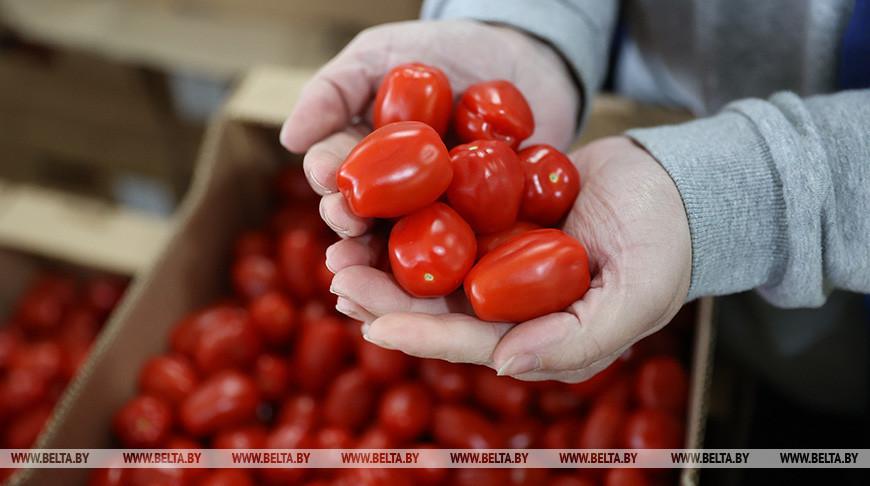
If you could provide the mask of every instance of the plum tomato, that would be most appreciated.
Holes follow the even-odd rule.
[[[590,276],[586,251],[578,241],[558,229],[544,228],[523,233],[513,237],[485,255],[468,273],[464,281],[466,295],[479,319],[490,321],[520,322],[563,310],[583,296],[590,286]]]
[[[244,309],[239,308],[237,312],[224,314],[222,318],[216,318],[200,333],[193,347],[192,352],[193,361],[197,368],[205,374],[210,374],[220,370],[231,368],[246,369],[251,366],[263,349],[260,336]]]
[[[642,363],[635,373],[634,386],[634,397],[641,406],[659,409],[677,414],[681,413],[685,409],[689,386],[687,373],[682,363],[672,356],[660,355],[648,359]]]
[[[137,396],[130,400],[114,415],[112,424],[115,435],[125,447],[134,448],[156,448],[162,446],[168,438],[173,426],[173,416],[171,406],[159,398],[149,396]]]
[[[375,383],[389,383],[401,380],[408,372],[411,367],[412,359],[409,355],[397,350],[387,349],[364,340],[361,337],[358,342],[356,352],[360,367],[366,372],[367,377]]]
[[[419,371],[422,381],[432,390],[441,401],[448,402],[460,402],[467,398],[472,392],[472,382],[471,377],[474,366],[467,364],[450,362],[438,359],[421,359],[419,363]]]
[[[399,284],[412,295],[419,297],[433,297],[446,295],[456,290],[462,283],[463,279],[474,263],[477,243],[473,230],[454,209],[441,202],[435,202],[427,207],[405,216],[396,223],[391,232],[388,243],[391,267],[394,275]]]
[[[518,159],[525,176],[525,187],[519,211],[519,219],[535,222],[543,226],[551,226],[559,222],[573,205],[580,190],[579,173],[568,157],[553,147],[544,144],[527,147],[518,152]]]
[[[508,228],[516,221],[524,191],[525,177],[517,156],[512,148],[500,140],[478,140],[453,148],[449,153],[453,171],[453,178],[445,193],[451,206],[469,223],[476,233],[484,234],[500,231]]]
[[[411,382],[404,382],[393,386],[382,395],[378,410],[378,423],[398,444],[407,443],[415,439],[427,430],[432,419],[433,407],[431,398],[427,389],[419,383]]]
[[[277,288],[280,284],[278,268],[275,262],[269,257],[256,254],[250,254],[241,257],[234,263],[231,271],[233,284],[237,294],[246,300],[251,300]]]
[[[402,121],[417,121],[425,123],[437,131],[441,137],[445,136],[449,124],[453,106],[453,96],[448,77],[438,68],[418,63],[407,63],[395,67],[389,72],[381,83],[375,99],[373,115],[374,129],[380,128],[390,123]]]
[[[376,391],[368,380],[364,371],[359,368],[352,368],[339,375],[331,382],[323,403],[323,417],[328,424],[339,426],[346,429],[357,430],[369,421],[373,413],[376,402]]]
[[[498,232],[486,234],[477,234],[477,240],[478,246],[477,255],[478,261],[484,255],[502,243],[514,236],[529,231],[542,228],[542,226],[536,223],[518,220],[515,223],[506,229]]]
[[[297,326],[297,310],[293,303],[280,292],[274,291],[265,294],[249,302],[247,308],[251,321],[263,338],[265,344],[270,347],[279,348],[288,342]]]
[[[452,169],[447,149],[437,132],[422,122],[409,121],[389,124],[374,131],[362,140],[349,154],[337,171],[337,185],[346,200],[351,211],[361,217],[391,218],[404,215],[425,207],[438,199],[448,187],[452,178]]]
[[[303,391],[311,393],[318,393],[328,386],[330,382],[342,369],[352,350],[352,341],[341,321],[335,318],[327,316],[310,322],[305,325],[295,347],[291,365],[294,370],[297,383]]]
[[[626,448],[637,449],[679,449],[683,441],[683,425],[677,417],[667,412],[657,409],[641,407],[630,413],[624,424],[624,444]]]
[[[253,379],[239,371],[229,370],[214,375],[199,384],[185,399],[179,406],[179,418],[184,430],[196,437],[213,434],[223,429],[239,426],[255,418],[260,401],[259,389]]]
[[[495,371],[487,367],[480,366],[476,368],[474,387],[474,397],[480,405],[506,419],[516,419],[528,414],[529,405],[531,401],[531,390],[527,384],[509,376],[498,376]]]
[[[148,359],[139,371],[138,379],[139,389],[142,394],[154,396],[162,399],[172,405],[178,404],[195,388],[199,380],[197,374],[192,365],[187,359],[176,355],[170,356],[160,355]]]
[[[437,442],[446,448],[469,449],[492,449],[501,447],[502,440],[500,432],[492,422],[479,412],[469,407],[454,405],[440,405],[435,410],[432,421],[433,435]]]
[[[609,402],[600,402],[591,407],[579,435],[577,447],[584,449],[613,449],[620,448],[622,441],[622,427],[627,414],[626,410]]]
[[[516,150],[521,142],[531,136],[534,130],[534,118],[528,102],[519,90],[507,80],[492,80],[471,85],[463,94],[454,112],[454,131],[464,143],[480,139],[502,140]]]
[[[268,429],[262,425],[249,425],[224,430],[216,434],[213,439],[211,444],[213,449],[261,449],[265,448],[268,433]]]

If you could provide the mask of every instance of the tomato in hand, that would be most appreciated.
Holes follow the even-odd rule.
[[[204,381],[180,404],[179,413],[180,422],[187,432],[194,436],[210,435],[223,429],[238,426],[255,418],[260,401],[260,396],[255,382],[246,375],[234,370],[217,373]]]
[[[124,446],[131,448],[156,448],[162,445],[167,440],[172,429],[173,421],[172,411],[169,404],[157,398],[149,396],[138,396],[129,401],[115,414],[112,424],[114,433]]]
[[[452,178],[452,168],[446,147],[437,132],[429,126],[421,122],[408,121],[392,123],[374,131],[357,144],[339,168],[337,174],[338,188],[345,198],[351,211],[358,216],[388,218],[401,216],[425,207],[438,199],[448,187]]]
[[[378,412],[378,421],[381,427],[398,443],[405,443],[418,437],[427,430],[432,419],[433,407],[431,398],[427,389],[418,383],[406,382],[395,385],[386,391],[382,396]]]
[[[516,235],[488,253],[469,271],[464,282],[466,295],[479,319],[490,321],[520,322],[563,310],[582,297],[589,288],[590,280],[587,256],[584,248],[578,241],[557,229],[545,228]]]
[[[531,109],[522,93],[511,82],[504,80],[494,80],[474,84],[465,91],[454,113],[454,130],[462,141],[469,142],[480,139],[502,140],[516,150],[520,143],[534,132],[534,119]]]
[[[520,165],[525,175],[525,189],[519,211],[519,219],[535,222],[543,226],[551,226],[559,222],[573,205],[580,190],[579,173],[568,157],[550,145],[539,144],[525,148],[517,153]]]
[[[479,260],[484,255],[502,243],[514,236],[529,231],[542,228],[542,226],[536,223],[518,220],[515,223],[506,229],[498,232],[487,234],[478,234],[477,237],[478,248],[477,257]]]
[[[381,83],[375,99],[373,116],[374,128],[380,128],[390,123],[402,121],[417,121],[425,123],[437,131],[442,138],[446,134],[453,106],[453,96],[448,77],[438,68],[418,63],[406,63],[393,68]]]
[[[442,202],[435,202],[427,207],[406,216],[399,220],[392,229],[388,243],[391,267],[397,281],[409,293],[418,297],[433,297],[446,295],[457,289],[462,283],[463,279],[474,263],[476,255],[476,239],[473,231],[457,212]]]
[[[449,153],[453,169],[453,178],[446,191],[450,205],[465,219],[476,233],[484,234],[505,230],[516,222],[525,184],[525,176],[519,162],[517,155],[511,147],[499,140],[477,140],[454,148]]]

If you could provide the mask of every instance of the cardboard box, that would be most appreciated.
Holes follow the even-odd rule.
[[[52,0],[0,0],[0,11],[9,27],[27,38],[54,45],[85,50],[132,64],[149,66],[163,70],[182,70],[222,77],[240,76],[247,70],[259,64],[286,66],[317,66],[328,60],[358,32],[366,27],[386,22],[417,18],[421,0],[373,0],[363,1],[325,0]]]
[[[226,279],[230,248],[234,237],[241,229],[260,222],[267,208],[267,189],[270,176],[281,162],[299,163],[299,158],[288,155],[277,142],[278,128],[295,101],[300,85],[311,73],[271,68],[253,71],[244,81],[209,129],[201,153],[192,187],[178,213],[178,226],[163,254],[135,287],[109,335],[100,340],[87,369],[87,379],[79,380],[58,408],[59,418],[39,443],[40,448],[107,448],[113,445],[110,421],[115,411],[134,394],[136,373],[145,359],[166,349],[166,337],[171,326],[183,315],[226,294]],[[686,443],[687,448],[702,447],[712,352],[712,300],[706,299],[699,304],[691,374],[691,391]],[[85,470],[31,469],[16,485],[80,484],[89,472]],[[683,484],[696,484],[697,470],[681,470]],[[606,116],[606,112],[596,112],[592,117]]]
[[[196,152],[201,136],[201,129],[183,122],[174,116],[158,74],[84,53],[21,44],[0,49],[0,148],[4,161],[0,166],[0,177],[73,191],[121,202],[129,185],[152,187],[162,201],[163,212],[168,213],[181,198],[188,185]]]

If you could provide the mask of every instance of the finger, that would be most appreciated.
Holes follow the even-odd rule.
[[[339,168],[352,149],[363,137],[362,128],[354,127],[334,134],[311,146],[303,160],[303,169],[311,187],[321,196],[334,193],[338,191],[336,175]]]
[[[494,323],[481,321],[465,314],[432,314],[396,312],[382,316],[363,329],[367,340],[386,348],[400,350],[408,354],[420,357],[442,359],[454,362],[463,362],[492,366],[493,351],[500,339],[514,325],[509,323]]]
[[[494,353],[494,364],[501,374],[516,376],[532,372],[552,372],[581,370],[616,354],[629,343],[637,339],[639,323],[645,322],[642,316],[636,315],[637,303],[625,301],[620,294],[604,287],[590,288],[582,300],[572,305],[566,312],[555,313],[520,324],[504,337]]]
[[[373,321],[377,317],[367,311],[362,307],[353,302],[348,299],[339,296],[335,305],[336,310],[353,319],[366,323]]]
[[[375,66],[354,58],[353,47],[348,45],[348,50],[338,55],[305,84],[300,93],[299,99],[282,127],[279,139],[283,146],[292,152],[303,153],[315,143],[332,133],[339,131],[346,126],[354,124],[374,96],[381,74],[378,70],[381,66]]]
[[[378,244],[373,241],[374,237],[369,234],[360,237],[345,239],[339,241],[329,246],[326,251],[326,265],[334,274],[346,268],[353,266],[372,266],[377,259]]]
[[[333,278],[331,290],[338,295],[346,298],[361,306],[373,315],[380,316],[394,312],[414,312],[434,314],[440,314],[464,310],[463,306],[457,303],[460,299],[461,295],[452,295],[445,298],[417,298],[410,295],[400,287],[392,276],[368,266],[351,266],[338,271]]]
[[[323,197],[320,202],[320,213],[321,217],[331,229],[344,238],[361,236],[371,227],[372,223],[371,218],[362,218],[352,213],[343,195],[339,193],[333,193]]]

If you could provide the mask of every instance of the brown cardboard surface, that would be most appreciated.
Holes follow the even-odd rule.
[[[11,183],[0,180],[0,246],[17,249],[39,255],[124,275],[131,275],[147,267],[158,254],[171,231],[171,221],[110,204],[93,198],[57,191],[26,184]]]
[[[243,83],[220,117],[210,126],[200,156],[193,184],[177,215],[179,225],[157,262],[132,286],[115,323],[99,340],[81,378],[77,380],[57,410],[58,418],[39,442],[39,448],[104,448],[113,446],[110,425],[112,415],[134,392],[135,378],[141,363],[148,357],[165,350],[165,338],[175,321],[190,311],[225,294],[229,250],[234,236],[244,227],[258,222],[265,215],[267,182],[274,169],[290,157],[277,143],[278,124],[283,120],[282,110],[289,110],[293,103],[281,101],[279,110],[260,103],[272,99],[269,93],[258,93],[254,86],[269,86],[270,90],[282,87],[288,100],[292,100],[304,80],[305,75],[289,75],[283,83],[275,71],[264,74],[260,71]],[[711,300],[703,300],[699,307],[686,442],[688,448],[702,445],[712,344]],[[16,485],[80,484],[87,478],[88,470],[35,469],[20,478]],[[697,483],[697,471],[687,469],[682,472],[681,483],[689,485]],[[258,100],[250,107],[242,100]],[[268,82],[255,78],[266,75]],[[257,113],[263,114],[263,120],[257,120]],[[592,117],[607,115],[596,112]]]

